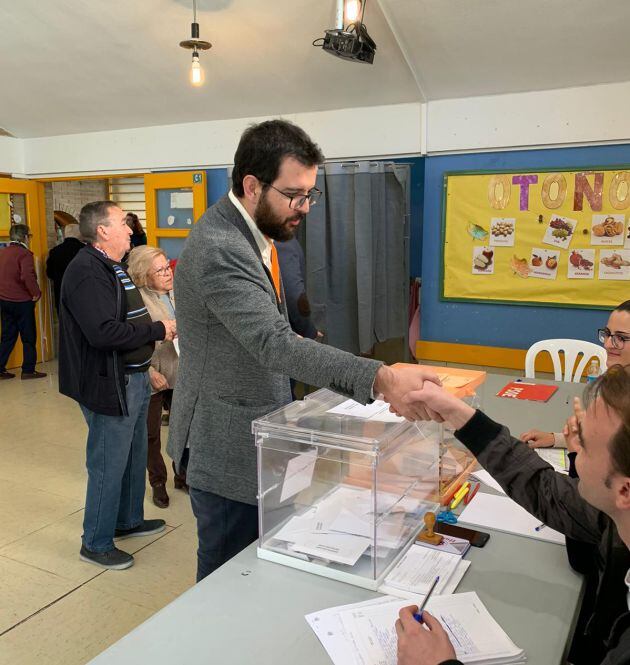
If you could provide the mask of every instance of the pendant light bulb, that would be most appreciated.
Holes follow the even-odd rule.
[[[203,71],[200,64],[199,59],[199,55],[195,50],[192,57],[192,63],[190,75],[190,81],[193,86],[201,86],[203,82]]]
[[[352,23],[356,22],[359,18],[361,13],[361,0],[346,0],[345,5],[345,11],[346,25]]]

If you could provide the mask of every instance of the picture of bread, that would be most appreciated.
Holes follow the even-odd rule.
[[[603,224],[598,224],[593,226],[592,230],[594,235],[598,237],[602,237],[606,235],[606,230]]]

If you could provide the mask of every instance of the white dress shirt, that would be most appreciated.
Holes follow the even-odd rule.
[[[241,203],[231,190],[228,193],[229,200],[233,203],[244,219],[253,235],[261,253],[264,264],[271,273],[271,253],[273,245],[273,240],[269,239],[260,231],[255,222]]]

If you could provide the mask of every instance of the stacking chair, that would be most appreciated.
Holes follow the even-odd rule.
[[[542,352],[548,352],[551,357],[554,369],[554,377],[556,381],[574,382],[579,383],[585,368],[594,356],[598,358],[601,368],[605,368],[607,355],[604,348],[594,343],[571,339],[547,339],[534,343],[527,351],[525,362],[525,377],[530,378],[535,378],[535,357]],[[564,357],[564,376],[562,370],[562,363],[561,352]],[[576,359],[582,354],[581,360],[576,364]]]

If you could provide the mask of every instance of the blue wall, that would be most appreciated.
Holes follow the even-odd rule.
[[[573,338],[597,342],[596,330],[606,324],[607,314],[601,310],[446,302],[440,301],[440,263],[442,259],[441,235],[443,176],[447,171],[510,169],[516,171],[541,168],[571,169],[592,166],[627,166],[630,162],[630,145],[605,146],[428,157],[424,160],[425,176],[425,192],[422,240],[422,272],[421,339],[425,340],[526,349],[535,341],[547,338]]]
[[[228,192],[231,182],[228,182],[227,168],[217,168],[215,169],[210,169],[205,171],[207,188],[207,202],[209,208],[212,205]]]
[[[425,174],[425,158],[421,157],[403,158],[390,160],[394,162],[410,164],[410,277],[421,277],[422,253],[423,210],[424,200]]]

